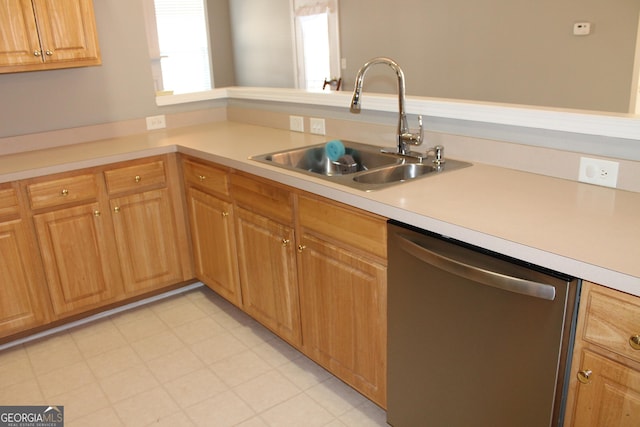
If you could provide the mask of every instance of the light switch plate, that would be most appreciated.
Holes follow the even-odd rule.
[[[310,118],[310,133],[315,134],[321,135],[325,135],[325,120],[322,118]]]
[[[290,122],[290,129],[291,131],[304,132],[304,121],[303,117],[299,116],[289,116]]]

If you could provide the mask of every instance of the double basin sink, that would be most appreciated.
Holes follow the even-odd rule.
[[[398,155],[381,151],[380,147],[348,141],[342,141],[346,153],[334,162],[327,154],[326,144],[322,144],[270,153],[251,157],[251,159],[283,168],[300,172],[350,187],[366,191],[372,191],[408,181],[470,166],[470,163],[447,159],[444,163],[437,165],[428,159]]]

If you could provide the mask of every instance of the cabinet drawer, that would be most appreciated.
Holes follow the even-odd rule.
[[[263,180],[245,176],[240,174],[233,174],[231,177],[231,188],[234,201],[239,205],[249,210],[260,213],[265,216],[278,221],[286,225],[293,224],[293,211],[292,194],[289,189]]]
[[[225,170],[188,160],[184,160],[184,174],[186,182],[190,184],[196,185],[210,191],[229,196],[228,174]]]
[[[613,352],[631,359],[640,363],[640,349],[635,349],[632,345],[631,338],[640,334],[640,298],[605,288],[598,287],[590,292],[587,303],[587,312],[583,337],[584,340],[601,346]]]
[[[15,190],[12,187],[7,189],[0,189],[0,218],[5,217],[11,216],[15,216],[19,214],[19,209],[18,202]]]
[[[90,174],[86,174],[47,181],[31,184],[27,186],[27,190],[30,203],[32,209],[36,209],[52,207],[66,204],[76,202],[96,199],[97,193],[96,179],[94,175]]]
[[[152,187],[166,184],[165,168],[164,163],[161,159],[157,161],[150,162],[104,171],[108,194],[120,193],[132,190],[143,190]]]
[[[313,230],[335,240],[352,247],[366,251],[384,259],[387,257],[386,248],[386,218],[364,212],[335,202],[300,196],[298,204],[298,213],[301,226],[306,229]]]

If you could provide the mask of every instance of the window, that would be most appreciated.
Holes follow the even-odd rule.
[[[160,94],[175,94],[205,91],[211,89],[213,80],[209,50],[206,6],[204,0],[145,0],[145,14],[147,18],[147,35],[149,43],[152,70],[156,92]]]

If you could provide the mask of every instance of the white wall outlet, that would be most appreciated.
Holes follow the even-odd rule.
[[[166,128],[166,120],[165,115],[158,115],[156,116],[152,116],[146,117],[146,124],[147,130],[152,130]]]
[[[291,131],[304,132],[304,121],[303,117],[299,116],[289,116],[290,124],[290,129]]]
[[[310,133],[315,134],[321,135],[325,135],[325,120],[322,118],[310,118]]]
[[[591,32],[591,23],[587,22],[575,22],[574,25],[573,30],[573,34],[579,36],[589,35]]]
[[[618,175],[619,163],[612,161],[582,157],[581,156],[578,181],[609,187],[616,188]]]

